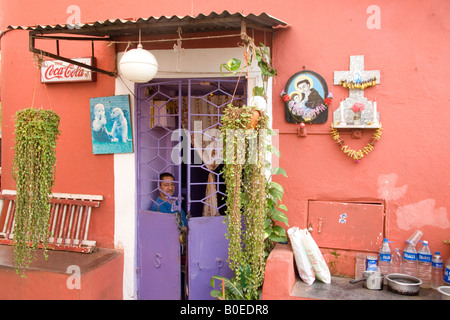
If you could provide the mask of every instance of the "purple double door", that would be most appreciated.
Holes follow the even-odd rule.
[[[227,229],[225,221],[225,188],[221,175],[221,145],[218,130],[223,108],[232,101],[238,104],[245,101],[245,81],[234,79],[168,79],[137,85],[136,90],[136,127],[137,209],[137,265],[138,299],[175,300],[183,299],[196,300],[212,299],[210,281],[212,276],[219,275],[230,278],[234,275],[227,264],[228,250]],[[179,234],[174,214],[151,211],[152,205],[158,197],[159,175],[163,172],[171,172],[175,177],[176,190],[174,196],[187,216],[188,224],[186,245],[180,245]]]

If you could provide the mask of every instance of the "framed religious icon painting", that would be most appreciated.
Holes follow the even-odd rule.
[[[287,122],[292,123],[325,123],[328,118],[328,105],[329,97],[328,88],[326,83],[322,76],[313,71],[305,70],[296,73],[290,77],[282,94],[283,99],[285,103],[285,117]]]
[[[130,111],[129,95],[119,95],[117,96],[90,98],[91,128],[92,138],[93,154],[133,153],[132,133]]]

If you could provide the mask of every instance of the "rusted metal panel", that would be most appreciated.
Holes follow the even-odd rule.
[[[379,248],[380,243],[384,236],[384,206],[382,202],[367,202],[323,201],[309,201],[308,208],[308,226],[314,239],[320,247],[327,248],[377,252]]]

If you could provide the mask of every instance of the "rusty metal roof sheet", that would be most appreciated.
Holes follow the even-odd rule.
[[[181,16],[176,15],[133,19],[111,19],[89,23],[83,23],[75,25],[66,24],[46,25],[24,26],[7,26],[11,30],[27,30],[40,34],[65,33],[94,36],[119,36],[136,35],[136,31],[140,29],[143,35],[162,34],[176,34],[180,26],[183,33],[213,32],[218,31],[235,31],[241,29],[241,23],[244,19],[248,28],[271,29],[277,27],[289,26],[286,22],[273,17],[266,13],[262,13],[258,15],[252,14],[245,15],[241,13],[231,13],[226,10],[221,13],[213,12],[207,15],[201,14],[194,16],[191,15]]]

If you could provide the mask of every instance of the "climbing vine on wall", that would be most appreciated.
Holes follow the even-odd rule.
[[[59,128],[60,117],[54,111],[41,109],[27,108],[17,112],[15,116],[15,141],[12,174],[15,181],[17,190],[15,223],[14,230],[14,262],[18,273],[22,273],[22,269],[27,267],[32,260],[32,252],[42,245],[45,254],[48,237],[48,228],[50,213],[49,197],[54,183],[54,176],[56,168],[56,159],[55,150],[58,137],[60,133]]]

